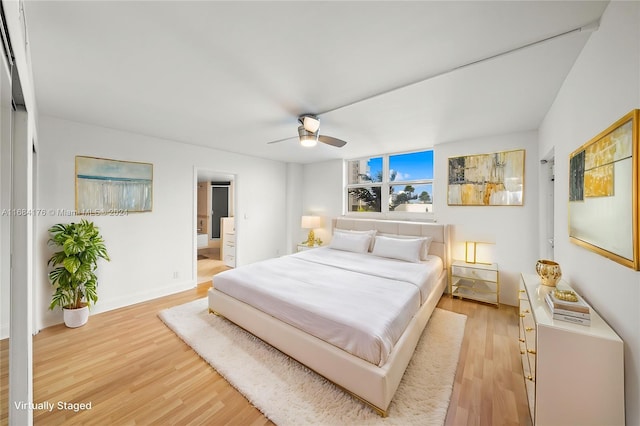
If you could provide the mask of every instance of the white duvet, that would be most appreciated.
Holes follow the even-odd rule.
[[[368,254],[359,254],[325,248],[320,248],[252,264],[218,274],[214,279],[214,286],[218,290],[255,307],[283,321],[376,365],[381,366],[385,363],[395,344],[412,318],[426,299],[437,281],[443,268],[442,259],[431,255],[428,260],[419,264],[378,257]]]

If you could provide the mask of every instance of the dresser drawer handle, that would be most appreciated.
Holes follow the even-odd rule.
[[[526,353],[524,352],[526,351],[522,350],[520,351],[521,355],[524,355]]]
[[[525,341],[525,339],[519,338],[519,340],[518,338],[519,342],[524,343]]]
[[[524,310],[523,313],[526,313],[524,314],[529,313],[530,313],[530,310],[528,309]]]
[[[535,329],[531,327],[527,327],[526,326],[525,331],[530,332],[534,330]]]
[[[526,315],[524,313],[520,313],[519,316],[519,317],[524,318]]]
[[[520,293],[524,293],[527,291],[523,289],[520,289],[519,291]]]
[[[526,379],[530,381],[534,381],[533,377],[531,375],[527,375],[526,378]]]
[[[527,352],[530,354],[536,355],[536,350],[532,349],[528,349]]]

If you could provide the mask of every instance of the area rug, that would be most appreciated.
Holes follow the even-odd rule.
[[[293,425],[440,425],[444,423],[450,399],[466,321],[466,316],[436,308],[418,344],[417,348],[388,410],[388,417],[382,418],[371,409],[333,384],[225,319],[208,313],[207,299],[203,298],[183,305],[161,311],[159,317],[183,340],[191,347],[269,419],[280,426]]]

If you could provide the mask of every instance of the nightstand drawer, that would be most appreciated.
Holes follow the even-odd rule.
[[[458,277],[474,279],[486,281],[497,282],[498,278],[497,276],[498,272],[495,270],[489,270],[469,267],[467,266],[460,266],[452,265],[452,276]]]

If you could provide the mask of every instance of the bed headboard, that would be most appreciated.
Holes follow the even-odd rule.
[[[340,217],[332,220],[332,229],[356,230],[360,231],[375,230],[382,234],[390,234],[408,236],[421,236],[432,237],[429,253],[441,257],[446,268],[450,265],[450,256],[449,225],[436,223],[413,222],[403,221],[382,220],[368,219],[353,219]]]

